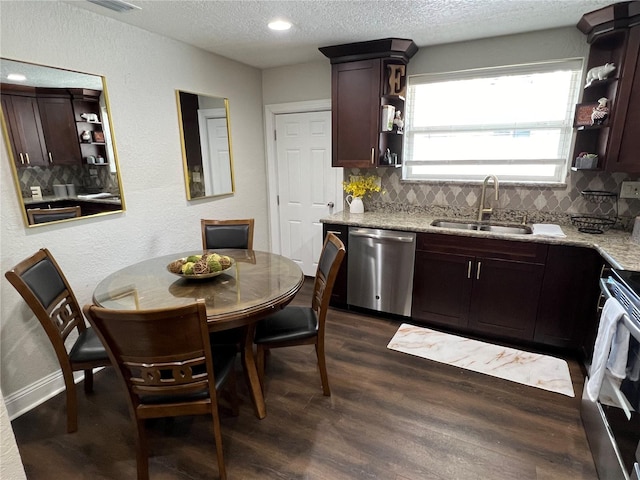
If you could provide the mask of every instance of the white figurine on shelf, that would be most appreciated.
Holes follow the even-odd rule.
[[[609,110],[607,106],[608,99],[605,97],[603,97],[598,100],[598,106],[594,107],[591,116],[591,125],[602,125],[608,116]]]
[[[603,80],[607,78],[610,73],[614,71],[616,67],[614,63],[606,63],[603,65],[591,68],[587,73],[586,77],[586,81],[585,88],[589,87],[593,81],[598,80]]]
[[[397,133],[403,133],[404,122],[402,118],[402,112],[400,111],[396,111],[394,121],[393,119],[393,123],[397,128]]]

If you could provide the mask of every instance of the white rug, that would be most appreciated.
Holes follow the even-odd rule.
[[[390,349],[481,373],[565,395],[571,397],[575,397],[568,366],[565,360],[478,341],[407,324],[402,324],[387,346]]]

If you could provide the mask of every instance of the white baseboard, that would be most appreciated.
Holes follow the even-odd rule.
[[[4,398],[4,399],[10,421],[29,411],[65,390],[64,380],[61,371],[54,372],[31,384],[26,386]],[[76,384],[83,380],[84,374],[82,371],[74,372],[74,379]],[[98,369],[94,369],[94,373],[102,369]]]

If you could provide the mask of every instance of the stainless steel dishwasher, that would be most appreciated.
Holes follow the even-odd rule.
[[[347,276],[348,280],[347,291],[347,301],[349,305],[406,316],[410,316],[415,252],[415,233],[377,229],[350,227],[348,244],[349,248]]]

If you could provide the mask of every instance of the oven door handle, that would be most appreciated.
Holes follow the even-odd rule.
[[[639,341],[640,341],[640,324],[632,319],[629,313],[625,313],[622,317],[622,321],[629,331],[631,335]],[[608,288],[607,284],[612,283],[616,283],[618,288],[625,292],[629,292],[626,288],[613,280],[601,278],[599,282],[602,294],[607,300],[611,298],[615,298],[612,293]]]

